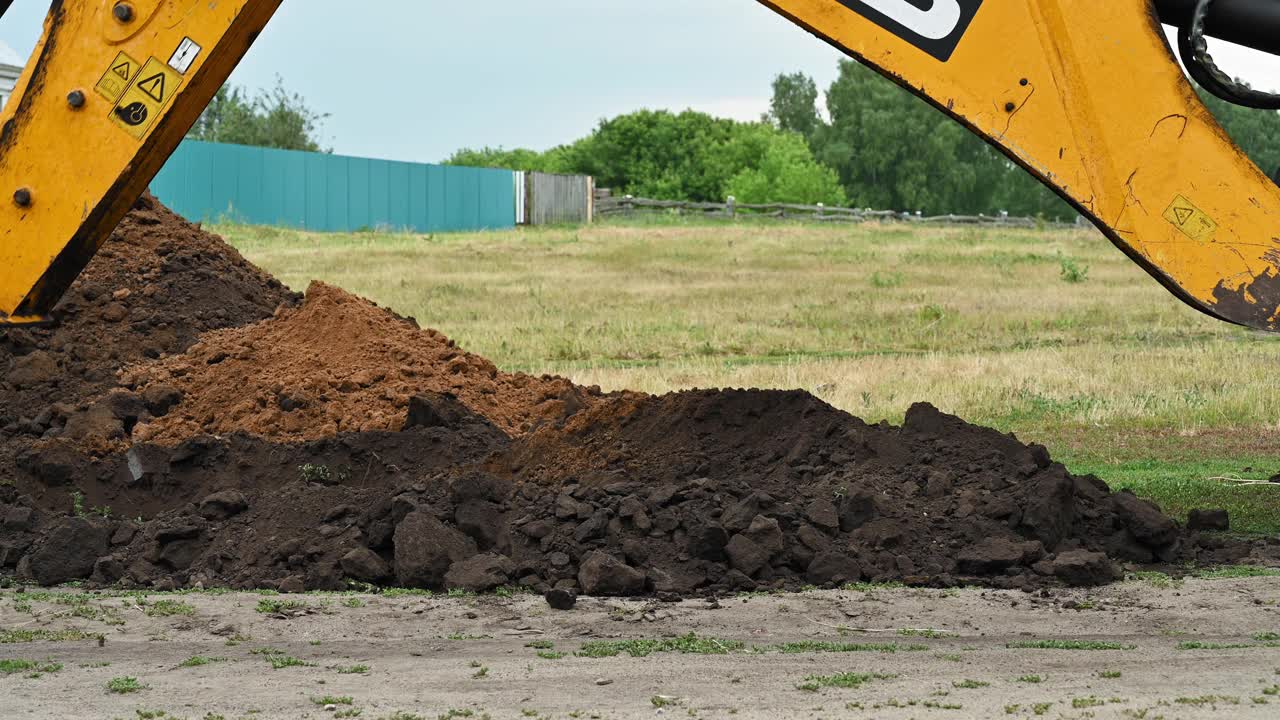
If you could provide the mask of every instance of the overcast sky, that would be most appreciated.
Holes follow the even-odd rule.
[[[805,71],[824,89],[836,76],[837,52],[752,0],[647,0],[641,3],[612,0],[468,0],[461,2],[438,0],[287,0],[232,78],[232,82],[254,88],[270,86],[278,74],[288,88],[302,93],[316,110],[331,114],[324,127],[325,142],[339,153],[425,162],[441,161],[459,147],[501,146],[543,149],[584,136],[602,118],[641,108],[695,109],[738,119],[756,119],[767,109],[772,77],[780,71]],[[26,57],[34,46],[50,0],[16,0],[0,22],[0,38]],[[1259,87],[1280,86],[1280,60],[1216,42],[1220,64]]]

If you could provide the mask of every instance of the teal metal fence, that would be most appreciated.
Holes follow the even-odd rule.
[[[193,221],[223,220],[325,231],[351,231],[383,228],[424,232],[462,231],[512,228],[516,223],[515,176],[511,171],[421,164],[214,143],[187,140],[183,142],[151,184],[152,192],[173,210]]]

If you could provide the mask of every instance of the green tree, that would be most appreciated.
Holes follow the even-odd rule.
[[[974,214],[1007,211],[1015,215],[1042,215],[1064,218],[1075,216],[1073,210],[994,148],[933,107],[857,62],[842,60],[839,75],[827,92],[827,105],[830,122],[818,126],[811,143],[818,161],[836,171],[853,206],[937,214],[953,213]]]
[[[803,137],[794,133],[784,133],[769,144],[756,167],[742,169],[728,181],[725,192],[743,203],[764,203],[779,202],[801,204],[823,203],[829,206],[843,206],[847,200],[835,171],[817,163]]]
[[[522,148],[510,149],[484,147],[478,150],[466,148],[457,151],[444,162],[448,165],[495,168],[535,172],[570,172],[563,165],[564,159],[562,150],[558,148],[545,152]]]
[[[773,81],[771,107],[766,119],[780,128],[798,133],[807,140],[811,140],[822,123],[817,107],[818,91],[814,80],[801,72],[787,74],[779,74]]]
[[[312,110],[301,95],[286,90],[279,77],[274,88],[261,90],[252,96],[242,88],[224,85],[217,93],[188,134],[191,139],[284,149],[318,152],[331,152],[322,148],[319,138],[321,124],[329,116]]]

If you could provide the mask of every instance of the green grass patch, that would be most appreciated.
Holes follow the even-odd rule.
[[[1018,641],[1006,643],[1006,648],[1013,649],[1041,649],[1064,650],[1111,651],[1118,650],[1136,650],[1136,645],[1107,641],[1064,640],[1058,639],[1041,639],[1037,640]]]
[[[1248,649],[1257,647],[1257,645],[1249,643],[1221,643],[1198,641],[1187,641],[1178,643],[1175,649],[1182,650],[1217,650]]]
[[[899,645],[895,643],[854,643],[827,641],[799,641],[765,646],[759,649],[766,651],[771,651],[787,654],[818,653],[840,653],[863,652],[894,653],[900,651],[914,652],[928,650],[929,646],[921,645]]]
[[[989,682],[967,679],[960,681],[953,681],[952,686],[958,689],[977,689],[991,686]]]
[[[327,695],[323,696],[310,698],[314,704],[322,706],[329,705],[353,705],[354,701],[353,697],[349,696],[334,696]]]
[[[1072,701],[1072,707],[1075,709],[1084,709],[1102,706],[1106,704],[1105,700],[1092,696],[1086,697],[1074,698]]]
[[[314,667],[314,664],[303,661],[295,657],[287,655],[269,655],[267,658],[272,668],[276,670],[292,667]]]
[[[567,656],[567,653],[553,650],[541,650],[536,653],[537,657],[544,659],[553,660],[561,659]]]
[[[183,668],[199,667],[219,662],[226,662],[225,658],[210,657],[199,655],[195,655],[179,663],[178,667]]]
[[[1184,584],[1180,578],[1174,578],[1165,573],[1156,571],[1136,571],[1126,575],[1126,580],[1143,582],[1153,587],[1160,589],[1168,589],[1180,587]]]
[[[592,641],[585,644],[574,654],[581,657],[613,657],[624,653],[632,657],[644,657],[654,653],[674,652],[685,654],[722,655],[745,650],[745,642],[699,636],[693,633],[687,635],[675,638],[608,641]]]
[[[849,672],[830,675],[810,675],[801,683],[797,685],[797,689],[814,692],[824,688],[832,688],[853,689],[877,679],[893,679],[896,675],[876,673],[866,673]]]
[[[1015,680],[1018,682],[1025,683],[1038,684],[1043,682],[1045,678],[1039,675],[1022,675]]]
[[[136,677],[125,676],[110,679],[106,684],[106,688],[108,692],[118,694],[128,694],[147,689]]]
[[[1074,460],[1069,453],[1058,454],[1074,474],[1095,474],[1102,478],[1115,490],[1128,489],[1140,496],[1154,501],[1167,513],[1184,522],[1192,509],[1215,508],[1226,509],[1230,515],[1232,532],[1255,534],[1280,534],[1280,493],[1270,486],[1240,486],[1209,479],[1221,477],[1240,477],[1248,479],[1266,479],[1280,469],[1274,459],[1243,457],[1174,461],[1144,459],[1113,463],[1102,460]],[[1256,468],[1248,472],[1241,472],[1244,467]]]
[[[526,643],[523,647],[545,650],[554,648],[554,643],[548,640],[535,640]]]
[[[89,639],[102,639],[103,635],[74,629],[56,630],[34,629],[0,629],[0,644],[25,643],[41,641],[48,642],[71,642]]]
[[[340,674],[367,674],[370,669],[368,665],[360,664],[347,666],[340,666],[334,669]]]
[[[1097,676],[1103,679],[1118,679],[1122,677],[1123,673],[1120,671],[1100,671]]]
[[[2,659],[0,663],[0,673],[7,675],[22,673],[26,673],[37,676],[41,674],[56,673],[63,668],[63,664],[50,661],[40,661],[21,659]]]
[[[189,604],[181,601],[168,599],[163,599],[147,606],[144,612],[147,616],[154,617],[164,617],[181,615],[188,616],[195,614],[195,608]]]

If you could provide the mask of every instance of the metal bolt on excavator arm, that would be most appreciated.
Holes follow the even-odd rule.
[[[1280,51],[1280,3],[1263,0],[933,0],[928,10],[915,0],[758,0],[926,100],[992,144],[1090,218],[1113,243],[1185,303],[1222,320],[1274,332],[1280,325],[1280,189],[1233,144],[1197,96],[1166,42],[1160,22],[1186,27],[1207,2],[1206,33],[1274,53]],[[0,326],[47,321],[60,298],[177,146],[281,3],[275,0],[54,0],[39,44],[0,120]]]

